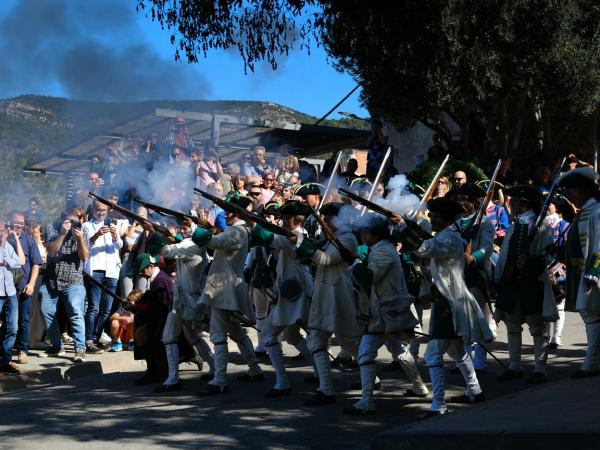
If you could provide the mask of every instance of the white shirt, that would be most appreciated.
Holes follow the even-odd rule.
[[[117,236],[117,241],[113,242],[111,233],[106,233],[98,238],[94,243],[89,242],[90,255],[84,266],[84,270],[90,274],[95,271],[105,271],[105,278],[118,279],[121,266],[119,251],[123,247],[123,242],[119,236]],[[104,226],[104,222],[93,219],[91,221],[85,222],[83,226],[86,230],[90,238],[97,233],[100,228]]]

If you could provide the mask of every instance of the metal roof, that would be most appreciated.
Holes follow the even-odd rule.
[[[104,156],[108,154],[108,146],[117,143],[122,144],[125,148],[135,142],[149,137],[151,133],[157,133],[160,140],[164,140],[170,131],[175,118],[182,115],[185,119],[189,135],[200,147],[214,142],[213,132],[218,143],[219,153],[224,163],[239,160],[239,152],[248,150],[257,145],[264,145],[269,153],[282,144],[287,144],[296,149],[299,156],[311,156],[328,153],[343,149],[365,149],[370,131],[265,120],[257,120],[253,118],[156,108],[154,114],[146,114],[132,121],[120,125],[104,134],[90,138],[49,158],[26,167],[23,171],[63,174],[88,174],[92,155]]]

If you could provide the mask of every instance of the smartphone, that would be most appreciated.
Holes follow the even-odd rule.
[[[111,219],[110,222],[111,225],[117,226],[118,224],[118,220],[116,219]]]
[[[111,220],[107,218],[104,221],[104,226],[105,226],[109,227],[111,224]]]

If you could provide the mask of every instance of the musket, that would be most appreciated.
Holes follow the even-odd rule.
[[[169,238],[173,236],[170,231],[165,227],[161,225],[153,223],[152,221],[137,214],[115,203],[113,203],[89,191],[88,196],[93,198],[97,201],[106,205],[110,208],[133,220],[138,222],[141,224],[145,223],[152,226],[154,230],[158,232],[164,236]]]
[[[246,221],[252,222],[276,234],[288,237],[293,236],[293,233],[277,225],[267,221],[266,219],[258,215],[238,206],[197,188],[194,188],[194,191],[211,201],[225,211],[233,214]]]
[[[110,296],[114,299],[123,304],[128,302],[129,301],[125,300],[115,293],[109,290],[109,289],[86,272],[83,272],[83,277],[90,283],[94,285]]]
[[[339,188],[338,191],[343,195],[373,211],[382,215],[388,218],[393,218],[398,216],[397,214],[371,201],[363,198],[343,188]],[[433,237],[432,235],[421,228],[416,221],[402,215],[403,220],[405,221],[406,225],[418,233],[418,235],[424,239],[429,239]]]
[[[414,221],[418,215],[423,209],[433,194],[434,190],[436,187],[444,169],[450,157],[448,153],[439,168],[429,186],[422,197],[419,205],[412,215],[411,219]]]
[[[188,214],[175,210],[170,209],[162,206],[146,202],[138,198],[135,198],[134,201],[139,204],[163,216],[168,216],[173,217],[179,220],[188,219],[195,223],[199,226],[206,229],[212,229],[213,227],[208,221],[200,219],[199,217]]]
[[[338,251],[341,257],[350,264],[351,264],[356,260],[356,256],[352,254],[350,250],[343,246],[344,245],[340,242],[335,233],[324,221],[319,215],[318,211],[313,209],[313,215],[321,227],[324,232],[326,237]]]
[[[541,225],[546,215],[548,207],[555,193],[558,188],[558,184],[561,173],[563,168],[566,161],[566,157],[563,157],[554,175],[552,184],[546,197],[542,205],[542,207],[535,221],[532,229],[529,234],[529,242],[531,242],[537,231]]]
[[[343,154],[344,153],[340,150],[337,157],[335,164],[332,171],[328,182],[324,193],[318,206],[317,211],[321,208],[331,187],[334,178],[337,174],[337,170],[340,164],[341,158]]]
[[[390,145],[387,150],[383,160],[380,166],[377,174],[371,189],[367,198],[370,201],[380,181],[388,161],[391,154],[392,148]],[[367,207],[365,206],[361,212],[361,217],[366,213]]]

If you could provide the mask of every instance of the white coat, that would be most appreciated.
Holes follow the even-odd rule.
[[[176,260],[176,280],[173,292],[173,303],[172,310],[179,312],[184,320],[200,320],[209,313],[206,305],[201,305],[199,302],[204,285],[205,274],[204,273],[207,263],[206,252],[205,248],[198,247],[191,239],[186,239],[181,242],[176,244],[166,245],[161,249],[160,254],[166,258],[171,258]]]
[[[361,333],[357,321],[357,302],[347,262],[342,258],[339,252],[332,243],[328,242],[322,250],[316,250],[311,259],[312,263],[316,266],[316,271],[309,318],[309,328],[342,335],[348,337],[357,336]],[[353,233],[337,233],[339,242],[355,256],[358,244]]]
[[[592,263],[592,258],[600,253],[600,202],[593,198],[584,204],[579,214],[580,215],[578,225],[580,239],[580,243],[584,257],[584,268]],[[600,314],[600,281],[595,286],[589,287],[583,278],[585,273],[582,273],[577,294],[576,309],[581,312],[584,311]]]
[[[200,302],[213,308],[225,310],[238,311],[245,315],[252,323],[256,322],[249,295],[249,288],[243,278],[244,265],[249,246],[249,234],[243,221],[239,221],[234,225],[227,228],[221,233],[213,236],[206,246],[214,251],[213,260],[207,277],[205,287]]]
[[[468,342],[478,341],[487,342],[493,340],[493,335],[476,300],[466,286],[464,279],[464,244],[461,235],[451,227],[447,227],[436,234],[434,238],[423,241],[420,247],[414,252],[417,256],[431,258],[430,270],[433,283],[443,297],[448,300],[452,313],[452,318],[455,334]]]

